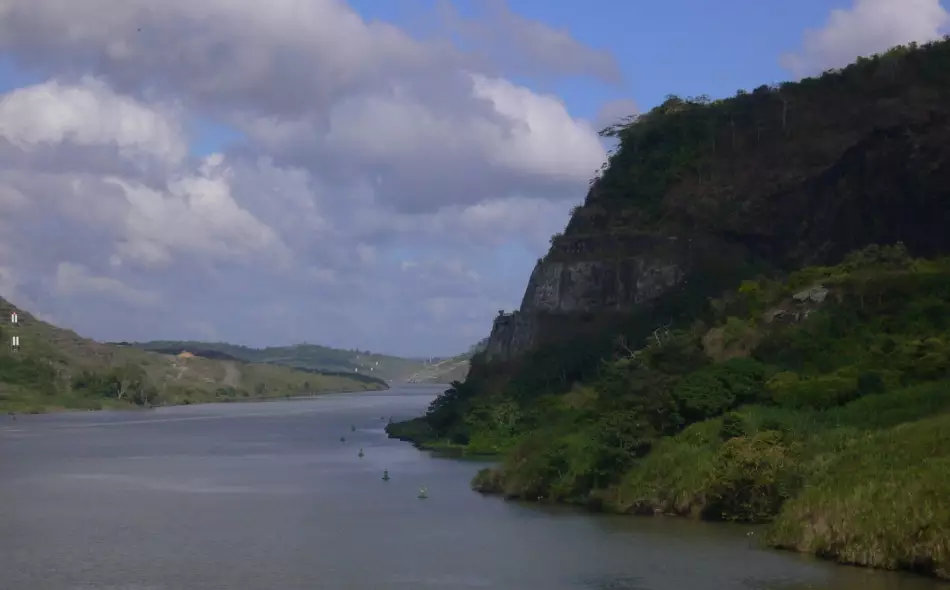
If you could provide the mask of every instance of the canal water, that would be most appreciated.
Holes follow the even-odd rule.
[[[947,586],[912,576],[840,566],[792,554],[759,549],[749,544],[745,528],[669,518],[616,517],[517,504],[471,492],[468,485],[479,464],[434,457],[384,435],[385,420],[418,416],[440,389],[413,385],[375,393],[328,395],[304,400],[183,406],[138,412],[94,412],[22,417],[0,423],[0,590],[386,590],[390,589],[591,590],[933,590]],[[417,498],[421,486],[428,488],[428,499]]]

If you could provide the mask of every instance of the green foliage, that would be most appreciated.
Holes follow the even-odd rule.
[[[789,372],[784,372],[776,375],[770,380],[767,386],[777,404],[793,408],[803,408],[824,409],[842,405],[856,398],[859,393],[857,378],[850,375],[837,373],[812,377],[801,377],[795,373]]]
[[[456,384],[434,402],[425,418],[391,426],[389,434],[432,445],[466,445],[465,449],[502,453],[501,466],[480,473],[472,482],[475,490],[535,501],[540,499],[599,506],[619,512],[666,512],[715,519],[760,522],[777,519],[784,544],[816,533],[808,528],[792,527],[784,516],[816,481],[828,481],[839,487],[840,456],[851,453],[877,432],[950,412],[950,355],[950,260],[908,260],[898,248],[873,248],[853,254],[837,267],[804,270],[785,281],[761,279],[741,284],[742,294],[727,295],[721,302],[745,296],[758,316],[721,315],[718,326],[695,322],[689,330],[658,328],[641,331],[643,346],[633,351],[620,338],[611,358],[591,368],[587,359],[576,365],[566,359],[569,349],[550,348],[527,358],[521,369],[533,372],[512,375],[510,367],[476,363],[466,382]],[[747,356],[715,361],[704,354],[704,336],[711,330],[728,330],[731,324],[755,343]],[[824,284],[829,294],[821,301],[798,302],[790,296],[799,291],[804,285]],[[908,477],[932,478],[912,484],[912,489],[942,490],[933,470],[901,472]],[[779,307],[798,320],[768,323],[764,312]],[[877,506],[875,497],[847,499],[854,502]]]
[[[751,522],[767,521],[777,514],[781,506],[799,487],[796,463],[780,434],[773,431],[765,431],[750,437],[741,436],[728,438],[723,444],[715,457],[712,477],[707,493],[707,503],[704,513],[706,517]]]
[[[87,397],[100,397],[116,401],[125,401],[140,406],[151,406],[159,401],[159,396],[155,387],[148,383],[148,378],[146,373],[140,366],[129,364],[101,373],[85,370],[73,378],[71,385],[74,392]]]
[[[822,461],[821,468],[814,470],[802,492],[790,500],[769,532],[768,541],[774,545],[833,558],[840,561],[890,569],[907,568],[950,579],[950,429],[950,414],[945,414],[902,424],[854,438],[852,444]]]
[[[744,419],[741,414],[735,412],[731,412],[723,415],[722,424],[719,433],[720,438],[724,440],[729,440],[734,438],[746,436],[747,430]]]
[[[0,382],[18,386],[33,387],[47,391],[55,385],[56,373],[50,365],[32,357],[24,357],[14,354],[0,354]]]
[[[693,422],[717,416],[739,404],[752,402],[762,397],[767,368],[765,366],[751,359],[736,358],[712,365],[689,374],[679,381],[675,387],[673,394],[678,403],[681,413],[687,422]]]

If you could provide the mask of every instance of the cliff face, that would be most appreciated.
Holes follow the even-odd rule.
[[[578,242],[573,252],[556,253],[537,263],[531,275],[519,311],[501,315],[495,319],[485,356],[491,360],[508,360],[538,345],[543,325],[564,324],[591,314],[628,311],[650,303],[683,281],[689,264],[688,246],[680,248],[677,236],[642,236],[634,240],[636,247],[611,240],[596,240],[602,244],[599,249],[579,250],[590,243]],[[637,253],[627,257],[611,257],[610,253],[629,248]]]
[[[844,254],[870,244],[903,241],[916,257],[950,253],[950,46],[948,40],[919,48],[901,48],[815,79],[760,88],[724,101],[671,99],[634,122],[611,131],[621,142],[601,177],[595,181],[583,205],[575,210],[563,235],[554,237],[550,251],[533,270],[519,311],[495,319],[486,356],[491,360],[508,360],[548,342],[555,332],[568,339],[575,326],[597,316],[646,312],[664,296],[709,269],[708,258],[760,261],[766,268],[779,269],[838,262]],[[716,282],[707,284],[707,296],[718,295]]]

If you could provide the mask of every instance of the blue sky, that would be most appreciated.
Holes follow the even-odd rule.
[[[0,294],[47,319],[99,340],[213,339],[257,346],[303,341],[409,355],[434,356],[457,353],[487,334],[495,312],[518,307],[530,272],[585,191],[607,148],[594,133],[603,113],[631,103],[646,111],[669,95],[718,97],[847,64],[857,56],[945,34],[950,20],[944,0],[664,0],[506,0],[275,0],[272,4],[246,0],[206,4],[192,0],[6,0],[0,23]]]

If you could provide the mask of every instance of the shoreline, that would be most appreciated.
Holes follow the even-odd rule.
[[[0,405],[0,415],[6,414],[8,422],[11,416],[36,415],[114,411],[127,412],[145,412],[164,407],[176,407],[192,405],[244,403],[256,403],[289,400],[303,400],[326,395],[341,394],[353,394],[386,391],[392,388],[388,386],[386,388],[370,389],[339,389],[317,392],[310,395],[285,395],[259,396],[195,400],[189,399],[175,403],[164,403],[151,406],[140,406],[135,404],[107,400],[98,407],[71,407],[55,405],[46,406],[38,405],[26,411],[16,411]]]
[[[605,514],[637,518],[671,517],[711,523],[723,522],[705,518],[696,512],[681,513],[665,510],[659,505],[637,505],[621,510],[605,499],[603,490],[593,491],[586,500],[552,500],[545,498],[529,499],[506,493],[501,488],[503,475],[497,467],[488,467],[479,471],[470,482],[471,490],[481,495],[497,497],[506,502],[565,507],[590,514]],[[777,517],[771,521],[743,523],[762,531],[753,541],[763,548],[813,557],[842,566],[857,567],[870,571],[890,571],[901,572],[947,583],[950,589],[950,573],[924,567],[922,563],[907,563],[895,568],[883,567],[846,558],[840,555],[804,550],[789,542],[771,541],[767,540]],[[387,437],[409,443],[418,450],[458,459],[475,458],[498,461],[503,459],[504,453],[467,453],[466,445],[421,440],[405,434],[395,436],[390,434],[387,427]]]

